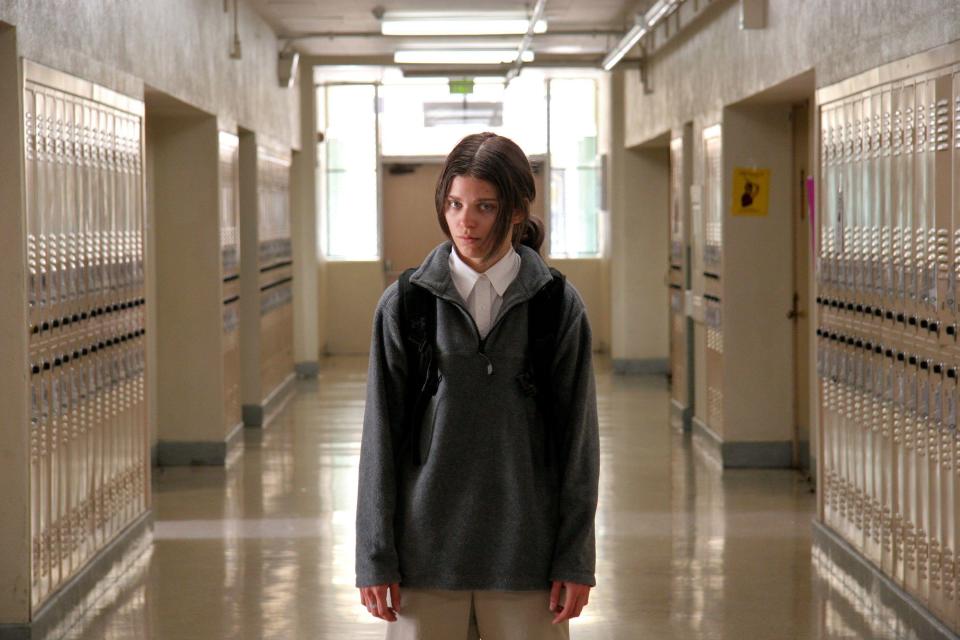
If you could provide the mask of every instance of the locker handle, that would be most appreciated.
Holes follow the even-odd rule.
[[[956,325],[948,325],[946,329],[947,334],[952,336],[956,334]]]
[[[886,318],[889,319],[893,319],[894,317],[894,315],[892,311],[887,311],[886,314]]]
[[[933,321],[929,323],[929,327],[928,327],[931,332],[938,332],[939,326],[939,322],[935,321]]]
[[[917,322],[917,318],[914,316],[910,316],[908,319],[908,324],[912,326],[916,326]]]
[[[924,319],[923,319],[921,320],[920,321],[920,327],[924,329],[926,329],[928,326],[929,325],[928,320]]]

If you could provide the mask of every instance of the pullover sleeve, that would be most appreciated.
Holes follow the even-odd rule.
[[[595,517],[598,500],[599,466],[599,442],[595,384],[592,361],[591,331],[584,306],[575,289],[568,285],[568,303],[561,326],[557,352],[554,359],[556,415],[565,422],[562,426],[566,441],[560,451],[565,453],[559,500],[560,517],[551,573],[551,579],[595,586]]]
[[[363,423],[360,455],[356,526],[356,587],[362,587],[400,582],[399,565],[394,536],[394,517],[397,500],[397,485],[394,460],[394,444],[399,433],[403,414],[406,360],[398,325],[397,310],[397,285],[393,284],[382,296],[375,313],[368,371],[366,402]]]

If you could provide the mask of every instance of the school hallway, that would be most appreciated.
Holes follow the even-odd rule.
[[[387,623],[368,616],[353,585],[356,484],[366,370],[365,357],[326,358],[316,380],[298,380],[296,392],[265,431],[246,431],[242,454],[224,468],[185,467],[157,470],[154,483],[156,516],[153,545],[66,636],[69,640],[210,639],[382,639]],[[596,365],[601,439],[601,493],[597,522],[597,585],[583,614],[571,622],[571,638],[578,640],[686,639],[819,640],[850,638],[894,639],[910,637],[843,591],[843,577],[820,572],[811,560],[810,524],[816,500],[805,477],[793,470],[741,470],[725,473],[689,436],[669,427],[669,394],[664,376],[614,376],[608,359],[598,358]]]
[[[595,574],[590,540],[597,456],[600,460],[595,576],[587,607],[569,622],[573,640],[960,640],[960,1],[937,0],[0,0],[0,598],[0,640],[359,640],[384,637],[388,624],[360,602],[386,583],[521,590],[557,580],[581,595]],[[363,436],[367,363],[372,347],[383,388]],[[600,439],[582,367],[591,351],[596,376]],[[415,398],[414,348],[426,381]],[[400,281],[416,285],[400,296],[383,295]],[[389,461],[397,445],[414,455]]]

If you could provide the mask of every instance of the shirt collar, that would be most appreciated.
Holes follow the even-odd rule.
[[[519,272],[521,261],[520,256],[511,245],[506,254],[496,263],[488,269],[485,273],[498,295],[502,297],[507,289]],[[462,260],[454,246],[451,251],[449,260],[451,277],[458,291],[464,300],[468,298],[481,274],[477,272]]]

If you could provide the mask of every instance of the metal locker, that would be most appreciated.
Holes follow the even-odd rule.
[[[36,609],[128,525],[143,513],[149,502],[149,474],[143,363],[144,305],[143,274],[142,103],[24,60],[24,164],[26,184],[30,386],[30,471],[32,552],[31,601]]]

